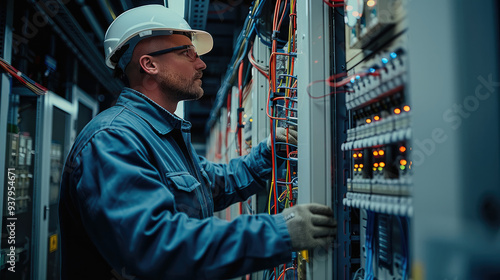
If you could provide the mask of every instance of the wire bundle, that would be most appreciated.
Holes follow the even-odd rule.
[[[38,95],[45,95],[48,91],[46,88],[41,85],[37,83],[21,72],[19,71],[8,63],[7,61],[2,58],[0,58],[0,66],[5,72],[9,74],[15,78],[23,85],[29,89],[33,92]]]
[[[235,48],[229,65],[229,69],[227,70],[222,82],[221,86],[217,94],[216,100],[208,122],[207,127],[211,127],[218,114],[219,109],[222,107],[224,100],[238,71],[238,68],[241,62],[248,53],[248,46],[255,36],[255,28],[256,22],[259,18],[262,11],[262,7],[266,0],[257,0],[253,3],[253,7],[250,12],[243,25],[243,27],[237,39],[235,46],[239,46],[239,48]]]
[[[286,197],[284,203],[285,207],[292,206],[294,199],[293,195],[294,185],[293,181],[297,181],[292,176],[291,165],[291,161],[296,161],[297,147],[288,143],[288,133],[287,134],[286,142],[276,142],[275,139],[276,128],[280,125],[286,127],[287,133],[290,125],[297,126],[297,79],[294,75],[294,68],[296,52],[296,42],[295,38],[296,28],[296,1],[292,0],[288,1],[278,0],[275,6],[272,29],[273,37],[269,67],[269,86],[266,110],[266,114],[270,118],[271,138],[273,172],[269,197],[268,211],[275,214],[279,212],[278,202],[283,201],[282,197]],[[288,32],[287,51],[278,51],[278,35],[288,10]],[[286,161],[286,173],[285,178],[278,178],[278,159]],[[285,60],[285,69],[277,69],[278,57],[283,57]],[[284,146],[286,149],[286,158],[279,156],[277,150],[278,146]],[[279,74],[277,70],[281,71],[286,70],[286,74]],[[285,191],[280,191],[279,186],[285,187]],[[271,206],[271,200],[274,200],[274,206]],[[274,207],[274,211],[270,210]]]
[[[297,161],[297,146],[289,144],[289,126],[297,127],[297,78],[294,73],[294,68],[296,56],[296,0],[276,0],[272,28],[271,54],[269,60],[269,71],[267,76],[269,83],[267,98],[266,114],[269,118],[270,124],[272,159],[272,176],[270,192],[268,198],[268,214],[276,214],[281,212],[281,208],[293,206],[295,200],[294,193],[297,189],[298,179],[296,173],[292,171]],[[293,276],[297,278],[297,259],[295,258],[289,263],[276,267],[270,275],[269,279],[286,279],[286,276],[291,276],[286,272],[293,271]],[[284,50],[279,35],[284,21],[288,21],[288,39]],[[277,127],[285,127],[287,132],[285,141],[276,142],[276,131]],[[279,167],[283,167],[283,172],[279,172]],[[278,155],[285,150],[285,155]]]

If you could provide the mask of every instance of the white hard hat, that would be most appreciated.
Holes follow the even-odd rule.
[[[191,29],[188,23],[178,14],[174,11],[161,5],[144,5],[128,10],[121,14],[112,22],[107,31],[104,40],[104,45],[106,61],[106,65],[113,69],[118,65],[123,69],[129,62],[136,44],[141,40],[151,36],[168,35],[176,33],[186,33],[191,35],[192,42],[195,47],[198,54],[201,55],[208,53],[213,47],[213,40],[211,35],[204,31]]]

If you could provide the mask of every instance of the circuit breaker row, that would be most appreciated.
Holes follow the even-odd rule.
[[[31,197],[29,191],[33,179],[33,175],[31,171],[32,159],[34,152],[33,145],[33,141],[31,137],[27,135],[11,133],[7,133],[7,168],[11,168],[16,175],[15,184],[15,193],[14,198],[16,202],[16,214],[27,211],[30,204]],[[6,211],[8,203],[4,203],[4,209],[3,213],[6,214],[10,212]]]
[[[351,79],[350,87],[346,94],[346,107],[350,113],[350,127],[347,131],[347,141],[341,145],[341,149],[350,157],[350,175],[347,181],[347,194],[343,201],[345,206],[367,209],[377,212],[398,215],[411,216],[412,212],[411,203],[407,203],[406,197],[403,202],[399,197],[411,196],[411,184],[412,162],[409,157],[411,148],[410,141],[412,132],[410,120],[411,108],[405,94],[405,83],[407,79],[407,63],[404,48],[397,44],[392,49],[383,52],[369,60],[363,62],[364,67]]]

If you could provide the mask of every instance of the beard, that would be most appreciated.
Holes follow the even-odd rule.
[[[189,78],[181,73],[169,70],[160,72],[159,78],[159,85],[163,93],[168,95],[168,98],[175,101],[196,100],[201,98],[204,92],[201,86],[201,82],[202,72],[200,71],[193,76]]]

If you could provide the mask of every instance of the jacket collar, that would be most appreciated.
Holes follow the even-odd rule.
[[[165,135],[174,129],[178,129],[184,131],[189,131],[191,128],[191,123],[182,119],[166,110],[155,102],[143,94],[130,88],[124,88],[117,101],[116,105],[123,106],[127,108],[139,116],[147,122],[160,134]]]

